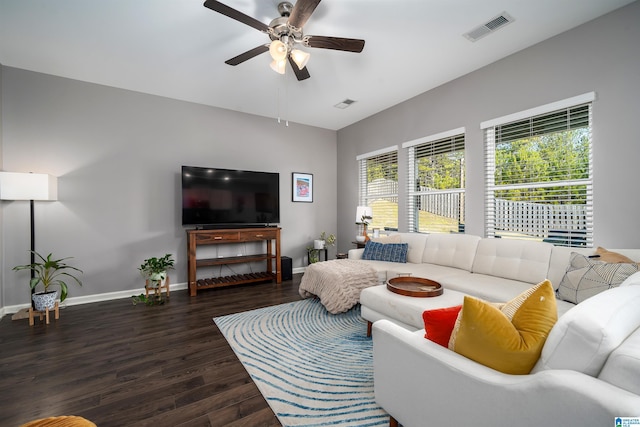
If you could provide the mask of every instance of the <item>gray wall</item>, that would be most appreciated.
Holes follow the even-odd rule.
[[[594,237],[596,244],[614,248],[640,248],[640,228],[634,226],[640,206],[637,188],[637,163],[640,156],[637,127],[640,99],[640,3],[635,3],[513,55],[338,131],[338,182],[342,183],[338,197],[338,231],[340,236],[356,234],[353,218],[357,202],[357,155],[382,148],[461,127],[466,127],[467,194],[466,227],[469,234],[484,235],[484,209],[483,134],[480,128],[481,122],[595,90],[597,98],[593,105],[594,203]],[[400,230],[406,229],[403,207],[406,166],[406,154],[400,149]],[[342,238],[339,250],[348,249],[348,239]]]
[[[2,75],[3,171],[48,173],[58,177],[59,202],[36,202],[36,248],[40,253],[74,257],[73,264],[84,270],[83,287],[70,289],[70,297],[80,297],[142,288],[143,283],[137,269],[144,258],[172,253],[177,260],[176,270],[170,273],[172,283],[186,283],[186,235],[181,223],[180,190],[180,166],[189,165],[276,172],[280,173],[282,253],[293,258],[294,268],[306,265],[306,248],[323,230],[336,233],[336,132],[292,123],[287,128],[275,120],[12,68],[4,66]],[[28,263],[29,235],[28,202],[3,201],[1,281],[4,307],[28,303],[28,273],[11,271],[12,266]],[[291,172],[314,173],[314,203],[295,203],[291,201]],[[245,253],[253,253],[254,248],[248,247]]]

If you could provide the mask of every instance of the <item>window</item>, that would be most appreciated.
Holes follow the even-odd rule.
[[[407,193],[408,197],[407,216],[408,230],[415,232],[457,232],[464,231],[465,175],[465,165],[464,161],[465,147],[464,127],[424,139],[410,142],[403,144],[403,148],[408,148],[408,183]]]
[[[592,246],[593,223],[592,194],[591,104],[595,95],[591,93],[483,124],[485,130],[486,176],[486,233],[488,237],[497,237],[541,240],[564,246]]]
[[[373,212],[369,228],[390,229],[398,229],[398,146],[388,148],[356,157],[359,163],[359,205],[371,207]]]

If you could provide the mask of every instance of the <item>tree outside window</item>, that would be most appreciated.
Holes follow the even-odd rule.
[[[564,246],[590,246],[592,239],[592,189],[590,103],[560,110],[510,123],[502,124],[486,130],[488,187],[487,200],[487,234],[491,236],[541,240]]]

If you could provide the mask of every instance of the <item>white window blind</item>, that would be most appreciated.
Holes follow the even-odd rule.
[[[408,230],[415,232],[457,232],[464,231],[465,175],[465,140],[464,129],[458,129],[445,137],[414,144],[409,143],[402,146],[408,148],[408,168],[407,193],[408,197],[407,216]]]
[[[398,229],[398,148],[395,146],[378,152],[358,156],[359,168],[359,206],[371,206],[373,213],[369,228]]]
[[[486,214],[486,236],[495,237],[541,240],[564,246],[592,246],[593,224],[591,112],[591,101],[505,123],[496,123],[485,128]]]

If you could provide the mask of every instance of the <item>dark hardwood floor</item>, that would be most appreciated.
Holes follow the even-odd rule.
[[[60,311],[60,319],[51,321],[49,325],[39,321],[31,328],[27,319],[13,321],[9,313],[0,322],[0,426],[17,426],[33,419],[58,415],[79,415],[91,420],[100,427],[119,426],[280,426],[279,422],[218,329],[212,321],[213,317],[299,300],[298,289],[301,275],[294,275],[294,279],[278,285],[271,283],[201,291],[197,297],[189,297],[187,291],[173,291],[169,303],[157,306],[133,305],[130,298],[68,307]]]

